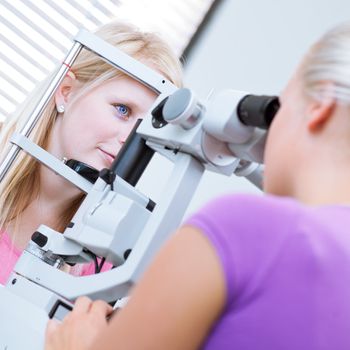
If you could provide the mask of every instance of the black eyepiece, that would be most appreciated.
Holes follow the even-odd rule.
[[[277,96],[268,96],[246,95],[240,102],[237,108],[237,113],[240,120],[244,125],[256,127],[263,129],[268,129],[280,106],[279,100]]]
[[[122,148],[117,155],[111,166],[110,171],[122,178],[126,181],[133,186],[135,186],[152,158],[154,154],[154,150],[147,146],[146,141],[137,133],[137,129],[140,124],[142,120],[140,118],[136,123],[133,129],[129,135]]]

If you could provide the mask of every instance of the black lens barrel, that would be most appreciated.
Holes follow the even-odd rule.
[[[272,121],[280,106],[279,100],[277,96],[267,96],[247,95],[242,99],[238,105],[237,109],[237,113],[240,120],[244,125],[256,127],[263,129],[268,129]]]

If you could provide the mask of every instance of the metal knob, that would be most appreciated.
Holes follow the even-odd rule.
[[[163,117],[165,121],[172,124],[179,125],[185,129],[191,129],[196,125],[199,120],[203,110],[203,106],[199,104],[197,99],[192,91],[186,88],[183,88],[178,90],[167,99],[163,108]]]

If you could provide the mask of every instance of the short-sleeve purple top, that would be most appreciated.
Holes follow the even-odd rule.
[[[186,222],[200,229],[213,245],[221,262],[226,281],[227,292],[226,307],[203,346],[204,349],[271,350],[350,350],[350,207],[339,205],[309,207],[291,199],[271,196],[231,195],[213,201]]]

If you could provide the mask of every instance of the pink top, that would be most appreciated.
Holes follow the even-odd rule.
[[[0,239],[0,284],[5,285],[18,259],[23,251],[14,246],[9,236],[6,232],[1,232]],[[92,263],[81,265],[77,265],[72,268],[71,274],[78,276],[82,276],[94,274],[95,269],[93,261]],[[103,267],[101,271],[111,270],[112,264],[106,262]]]

